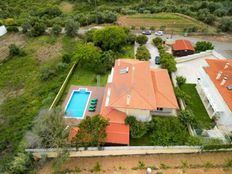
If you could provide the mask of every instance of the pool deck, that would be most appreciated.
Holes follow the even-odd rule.
[[[86,86],[79,86],[71,85],[71,86],[65,99],[62,105],[63,110],[65,110],[65,108],[68,102],[73,90],[78,90],[80,88],[87,88],[87,90],[92,92],[90,98],[85,115],[86,116],[93,116],[99,114],[100,112],[101,107],[104,94],[105,87]],[[90,103],[90,102],[92,98],[97,98],[98,100],[96,110],[95,112],[89,112],[88,110]],[[80,123],[82,119],[70,118],[65,118],[65,121],[67,125],[76,125]]]

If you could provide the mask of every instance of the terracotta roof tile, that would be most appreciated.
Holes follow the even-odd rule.
[[[225,101],[230,109],[231,111],[232,109],[232,90],[228,90],[227,87],[227,86],[232,85],[232,60],[222,60],[208,59],[206,60],[209,66],[204,68],[205,72],[207,73],[211,80],[214,84]],[[222,80],[225,77],[229,78],[228,79],[224,85],[222,87],[220,84]],[[223,72],[222,73],[221,77],[217,81],[216,77],[219,71]],[[228,63],[228,67],[226,69],[224,68],[226,64],[227,63]]]
[[[192,45],[190,41],[186,40],[176,40],[174,44],[172,45],[172,49],[176,51],[179,50],[190,50],[195,51],[195,50]]]

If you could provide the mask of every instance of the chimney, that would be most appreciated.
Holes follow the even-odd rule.
[[[218,71],[216,78],[216,80],[220,79],[221,75],[222,75],[222,71]]]
[[[227,69],[228,68],[230,64],[228,63],[226,63],[224,67],[224,69]]]
[[[224,77],[220,84],[222,86],[225,84],[228,79],[228,77]]]

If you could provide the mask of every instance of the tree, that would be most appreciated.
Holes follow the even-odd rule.
[[[176,97],[178,97],[182,99],[185,103],[186,104],[188,105],[191,104],[191,96],[190,96],[187,94],[182,90],[178,87],[175,88],[175,93]]]
[[[57,24],[53,25],[52,29],[51,34],[56,35],[56,36],[59,35],[62,30],[61,26]]]
[[[162,68],[167,69],[169,73],[174,72],[178,69],[176,67],[176,63],[175,58],[170,54],[165,52],[159,55],[161,56],[160,59],[160,63]]]
[[[133,116],[127,116],[125,120],[125,124],[126,124],[130,126],[130,134],[132,138],[140,138],[146,134],[148,130],[148,129],[145,123],[135,120],[137,119]]]
[[[195,51],[199,53],[200,52],[202,52],[208,50],[213,50],[214,48],[213,44],[211,42],[203,41],[199,41],[196,43],[195,50]]]
[[[148,49],[143,45],[143,46],[138,47],[136,55],[136,58],[140,60],[149,60],[150,58],[150,54]]]
[[[69,64],[71,62],[72,56],[71,55],[66,53],[66,55],[65,53],[62,57],[62,62],[65,63]]]
[[[65,28],[66,34],[71,37],[77,36],[76,35],[80,26],[80,24],[79,23],[74,21],[73,19],[69,19],[69,21],[68,19],[65,25]]]
[[[12,173],[20,174],[21,173],[25,173],[26,169],[27,170],[30,163],[30,159],[28,154],[20,152],[13,158],[15,159],[11,162],[10,169]]]
[[[93,35],[93,41],[95,45],[100,47],[101,48],[105,51],[110,50],[117,51],[121,49],[127,42],[128,35],[126,33],[124,28],[117,26],[109,26],[102,29],[98,30],[95,31]]]
[[[147,36],[143,35],[140,35],[136,37],[136,42],[140,44],[141,45],[147,44],[146,43],[148,40]]]
[[[232,29],[232,17],[224,17],[220,19],[219,22],[219,27],[221,31],[226,32],[230,31],[231,33]]]
[[[182,110],[179,114],[178,116],[181,122],[185,124],[186,125],[191,124],[189,125],[194,125],[196,122],[195,117],[192,111],[188,110]]]
[[[32,129],[32,133],[36,135],[36,137],[39,137],[39,141],[32,145],[35,147],[54,148],[62,147],[65,143],[67,137],[67,133],[65,130],[66,127],[64,119],[64,113],[58,108],[57,108],[53,110],[42,110],[36,118],[33,123],[34,125]],[[32,146],[31,142],[28,142],[29,147],[31,144]]]
[[[186,78],[182,76],[177,76],[176,79],[177,84],[179,87],[180,89],[182,85],[183,86],[186,82]]]
[[[78,126],[79,128],[78,132],[74,141],[77,146],[82,146],[86,147],[91,146],[99,146],[104,144],[105,143],[106,135],[106,127],[109,125],[108,120],[99,115],[98,115],[90,117],[88,116],[84,119],[81,122]]]
[[[134,44],[134,43],[136,40],[136,35],[132,33],[129,33],[128,36],[127,43],[130,44]]]
[[[153,42],[156,47],[162,45],[163,42],[162,38],[158,37],[157,37],[152,40]]]
[[[28,31],[29,36],[31,36],[36,37],[41,35],[45,32],[46,26],[44,22],[40,20],[39,20],[37,21],[36,21],[32,27],[32,29]]]
[[[98,63],[100,62],[101,54],[101,50],[92,43],[88,43],[86,44],[82,44],[78,45],[77,51],[76,52],[74,56],[74,60],[75,59],[80,62],[81,65],[88,69],[96,72],[100,67],[98,67]]]

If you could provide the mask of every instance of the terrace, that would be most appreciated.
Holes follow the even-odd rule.
[[[71,86],[62,105],[63,110],[66,111],[68,105],[72,96],[73,92],[73,91],[77,91],[84,88],[85,89],[90,92],[90,96],[88,100],[87,101],[87,106],[83,114],[84,114],[82,118],[76,118],[71,116],[69,117],[65,117],[66,119],[66,124],[71,125],[75,125],[79,123],[86,116],[93,116],[101,113],[100,112],[100,111],[103,98],[105,88],[104,87],[86,86],[81,86],[71,85]],[[95,111],[93,112],[89,112],[88,109],[90,106],[90,102],[93,98],[97,98],[98,100]]]

